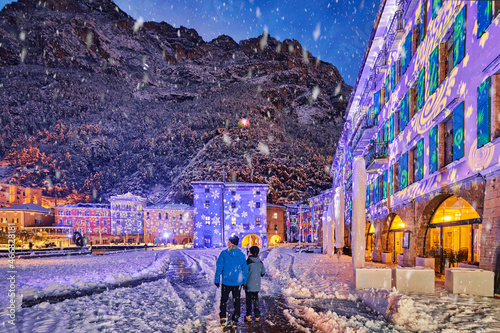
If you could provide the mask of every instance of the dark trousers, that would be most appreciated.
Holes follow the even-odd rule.
[[[252,310],[252,306],[253,304],[253,308],[254,314],[256,318],[260,317],[259,302],[258,296],[258,292],[259,291],[255,292],[246,291],[245,293],[246,299],[246,315],[250,317]]]
[[[233,298],[234,312],[232,316],[232,320],[237,321],[241,313],[241,301],[240,303],[241,295],[241,286],[229,286],[222,284],[221,295],[220,308],[220,312],[219,314],[220,318],[226,318],[227,304],[230,292],[232,294]]]

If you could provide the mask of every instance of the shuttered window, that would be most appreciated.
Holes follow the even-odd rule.
[[[396,63],[393,63],[392,68],[391,66],[390,81],[390,92],[392,93],[394,90],[396,82],[395,81],[396,75],[395,71],[396,67]]]
[[[457,15],[455,19],[454,26],[454,66],[461,62],[465,55],[465,28],[466,10],[466,6],[464,6]]]
[[[490,97],[491,81],[491,77],[489,77],[481,83],[477,90],[478,91],[477,104],[477,147],[479,148],[483,146],[490,141],[491,135],[490,131],[491,107]]]
[[[421,69],[421,70],[418,77],[418,93],[417,108],[420,109],[421,109],[424,104],[425,100],[425,67]]]
[[[378,91],[374,93],[374,103],[373,110],[374,116],[377,116],[380,112],[380,104],[381,106],[380,97],[380,91]]]
[[[385,170],[383,173],[382,178],[383,176],[383,185],[382,198],[385,199],[387,198],[388,194],[388,170]]]
[[[412,37],[411,30],[406,37],[406,38],[403,45],[402,54],[402,70],[403,74],[405,73],[409,65],[411,59],[412,43]]]
[[[423,168],[424,162],[423,164],[424,148],[424,143],[423,139],[421,139],[417,142],[416,151],[415,150],[416,155],[413,166],[414,170],[414,182],[419,181],[423,178]]]
[[[432,95],[436,89],[438,85],[438,62],[439,50],[439,46],[436,46],[432,53],[431,54],[429,60],[429,95]]]
[[[400,106],[400,120],[399,118],[400,124],[400,131],[403,131],[407,124],[408,124],[409,118],[409,92],[407,92],[401,101]]]
[[[442,5],[442,0],[431,0],[432,2],[432,18],[435,19]]]
[[[399,175],[399,190],[401,190],[407,187],[408,185],[408,152],[407,152],[403,154],[402,154],[399,161],[399,171],[398,169]]]
[[[433,173],[433,172],[437,171],[438,161],[438,126],[435,126],[429,130],[429,174]]]
[[[426,0],[423,0],[422,2],[420,16],[420,40],[421,42],[424,40],[425,36],[427,23],[426,20],[426,14],[427,4]]]
[[[388,142],[392,143],[394,138],[394,114],[393,112],[389,118],[388,138]]]
[[[477,17],[478,24],[478,28],[477,37],[480,38],[486,30],[490,24],[492,19],[492,1],[478,1],[478,19]]]
[[[458,160],[464,156],[464,101],[454,109],[453,114],[453,160]]]
[[[374,187],[373,194],[373,203],[377,203],[379,198],[379,189],[378,178],[372,183],[373,185],[373,189]]]

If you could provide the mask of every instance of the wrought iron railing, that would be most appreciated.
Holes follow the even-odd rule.
[[[389,155],[389,143],[387,142],[381,142],[379,143],[374,143],[370,148],[367,153],[366,158],[366,165],[369,166],[375,159],[379,159],[388,157]]]
[[[370,128],[374,126],[377,126],[378,121],[377,120],[378,118],[372,114],[371,110],[368,110],[368,111],[363,121],[364,121],[363,126],[365,128]]]

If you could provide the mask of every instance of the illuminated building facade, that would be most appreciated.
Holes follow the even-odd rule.
[[[285,209],[287,229],[287,238],[291,242],[312,242],[312,232],[313,234],[312,226],[310,222],[309,205],[297,204],[286,204]]]
[[[144,208],[146,205],[146,199],[129,193],[110,197],[111,221],[111,235],[124,236],[128,240],[129,236],[137,242],[141,242],[142,236],[144,233]]]
[[[390,254],[392,260],[406,266],[413,266],[418,255],[435,257],[436,271],[441,272],[449,264],[473,265],[499,273],[500,227],[499,183],[500,175],[500,3],[495,1],[389,0],[383,0],[374,27],[347,111],[347,118],[332,166],[333,187],[341,189],[344,198],[343,209],[347,226],[353,214],[352,208],[353,192],[366,197],[366,236],[371,238],[371,258],[381,262],[383,253]],[[353,188],[353,162],[364,164],[367,177],[366,189]]]
[[[240,247],[255,246],[267,247],[267,226],[266,199],[268,184],[261,184],[230,182],[202,181],[191,182],[194,192],[194,206],[195,212],[194,221],[195,225],[194,242],[194,247],[211,247],[226,246],[230,236],[234,234],[240,238]]]
[[[79,203],[79,204],[54,207],[55,213],[55,225],[58,226],[71,227],[76,231],[89,238],[89,240],[93,242],[93,245],[105,244],[109,244],[110,241],[111,227],[110,206],[105,204],[85,203]]]
[[[185,244],[193,242],[194,226],[194,208],[190,206],[182,204],[156,204],[158,205],[149,206],[144,208],[145,234],[146,239],[145,241],[150,243],[159,242],[164,242],[178,244]]]
[[[274,246],[287,240],[286,237],[286,229],[285,208],[284,206],[269,204],[267,204],[267,238],[270,246]]]
[[[314,237],[313,242],[323,243],[323,221],[326,221],[328,217],[328,211],[329,207],[333,200],[333,189],[329,189],[324,191],[319,195],[312,197],[309,200],[308,198],[311,223],[314,229]]]
[[[41,205],[42,201],[42,188],[34,188],[22,187],[10,184],[0,184],[0,207],[7,207],[17,205],[26,204],[30,204]]]

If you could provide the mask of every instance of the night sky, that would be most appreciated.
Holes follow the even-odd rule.
[[[195,29],[206,42],[222,34],[228,35],[237,41],[258,36],[266,29],[271,36],[281,41],[288,38],[297,40],[315,56],[336,66],[348,84],[354,85],[373,25],[380,1],[376,0],[321,0],[311,1],[297,0],[274,1],[252,0],[235,1],[227,0],[170,0],[166,1],[138,0],[114,0],[117,5],[135,19],[141,18],[145,21],[164,21],[176,27],[183,26]],[[0,0],[0,8],[13,1]]]

